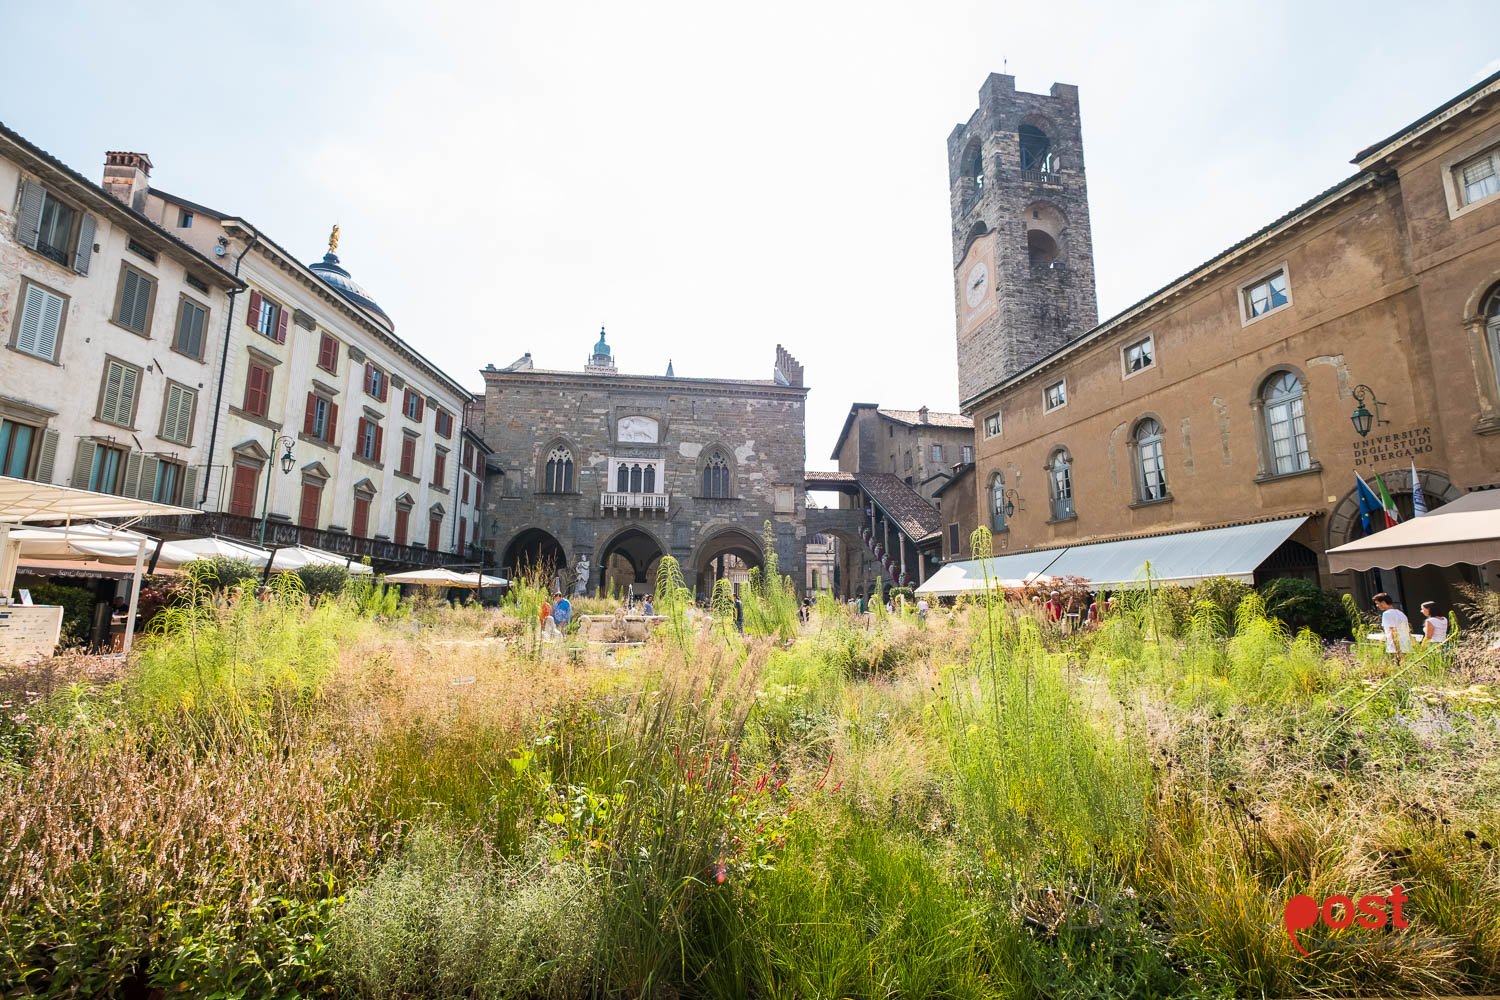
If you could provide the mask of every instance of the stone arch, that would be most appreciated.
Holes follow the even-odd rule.
[[[699,454],[696,465],[694,488],[698,497],[730,499],[738,496],[738,487],[737,462],[733,450],[717,440],[705,445]],[[722,458],[724,479],[720,480],[716,475],[705,475],[715,463],[715,456]],[[715,491],[710,494],[710,487],[714,487]],[[722,489],[717,488],[722,481]]]
[[[1462,322],[1482,321],[1487,317],[1485,308],[1492,298],[1500,297],[1500,268],[1496,268],[1487,278],[1476,285],[1466,302],[1462,316]]]
[[[501,567],[513,574],[519,572],[545,572],[549,578],[543,582],[552,587],[558,584],[557,574],[568,571],[570,559],[566,546],[552,533],[549,526],[537,523],[532,523],[519,528],[513,533],[501,554]]]
[[[708,522],[699,533],[699,540],[693,550],[693,568],[696,574],[700,591],[706,594],[711,592],[716,577],[714,563],[721,555],[734,556],[750,567],[764,567],[765,556],[761,540],[738,524],[722,520]]]
[[[661,558],[669,551],[668,543],[643,521],[620,527],[596,547],[594,561],[587,586],[608,589],[612,581],[621,592],[631,585],[637,594],[654,591],[656,570]],[[619,565],[628,566],[629,573],[624,575]]]
[[[819,527],[815,533],[809,535],[804,544],[808,546],[820,544],[819,539],[833,538],[837,541],[833,570],[830,578],[818,580],[817,590],[829,590],[835,597],[848,598],[862,585],[866,569],[867,553],[862,540],[857,533],[843,528],[824,525]]]
[[[1027,205],[1022,214],[1022,222],[1026,235],[1029,264],[1033,267],[1054,267],[1063,256],[1067,216],[1060,207],[1048,200],[1036,200]]]
[[[984,236],[989,234],[990,230],[986,223],[982,220],[977,220],[970,228],[965,238],[960,258],[966,255],[973,243]]]
[[[1324,527],[1325,549],[1344,544],[1361,536],[1357,487],[1345,493],[1329,514]],[[1463,495],[1463,491],[1457,487],[1446,473],[1438,470],[1417,469],[1417,477],[1429,502],[1438,499],[1447,504]],[[1408,468],[1380,472],[1381,478],[1393,494],[1413,494],[1411,472]]]
[[[1057,151],[1054,137],[1058,131],[1044,115],[1028,115],[1023,117],[1017,128],[1019,166],[1025,172],[1048,173],[1055,169]]]
[[[555,437],[542,446],[537,452],[535,473],[538,492],[555,492],[574,493],[579,492],[580,453],[577,447],[565,437]],[[555,455],[568,455],[571,459],[571,473],[564,476],[562,485],[569,487],[561,490],[551,489],[554,484],[548,480],[549,466],[553,465]]]

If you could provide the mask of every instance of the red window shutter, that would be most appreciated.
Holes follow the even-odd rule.
[[[409,475],[413,473],[416,439],[406,435],[403,440],[400,462],[400,471]]]
[[[337,423],[338,407],[336,403],[330,402],[328,418],[326,423],[324,440],[331,443],[335,441],[337,436]]]
[[[332,371],[336,368],[337,354],[337,343],[330,335],[325,334],[321,336],[318,365],[327,371]]]
[[[302,490],[299,523],[303,527],[316,529],[318,525],[318,519],[321,496],[321,487],[311,483],[303,483]]]
[[[370,505],[370,500],[362,497],[355,497],[354,504],[352,534],[358,537],[368,537],[368,524]]]
[[[278,343],[285,343],[287,338],[288,323],[289,317],[288,311],[283,308],[278,313],[279,318],[275,338]]]
[[[461,501],[466,504],[468,503],[469,483],[469,479],[467,475],[461,474]]]
[[[479,541],[479,520],[476,516],[476,518],[472,525],[472,543],[477,545]]]
[[[421,420],[423,417],[425,406],[425,402],[419,395],[417,400],[416,415],[416,420]]]
[[[459,522],[459,529],[458,536],[461,543],[468,535],[467,518],[460,517]]]
[[[433,551],[438,551],[440,538],[441,525],[442,519],[440,515],[434,514],[430,516],[428,538],[428,548]]]
[[[381,461],[383,446],[383,427],[376,425],[375,430],[375,434],[374,451],[375,449],[374,460],[377,462]]]
[[[365,365],[364,386],[366,392],[373,394],[373,375],[374,369],[373,365],[367,362]]]
[[[241,465],[234,466],[230,505],[230,514],[249,517],[254,515],[256,486],[258,477],[258,470],[252,467]]]
[[[271,373],[268,369],[252,364],[248,369],[244,407],[247,412],[260,416],[265,416],[267,412]]]
[[[303,434],[312,435],[315,433],[315,419],[317,402],[318,398],[314,392],[308,392],[306,400]]]
[[[387,373],[381,378],[380,385],[380,392],[378,398],[384,403],[387,399],[389,384],[389,377]]]
[[[247,325],[258,330],[258,322],[262,304],[262,296],[258,291],[252,290],[250,294],[246,320]]]
[[[395,517],[395,524],[393,541],[397,544],[406,545],[407,539],[409,520],[409,511],[404,509],[397,509]]]
[[[446,457],[443,453],[435,454],[432,485],[442,486],[444,479]]]

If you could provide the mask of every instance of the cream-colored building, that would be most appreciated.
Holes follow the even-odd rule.
[[[267,542],[311,545],[395,565],[454,563],[474,540],[476,489],[463,489],[474,470],[464,470],[463,412],[471,394],[396,334],[394,322],[344,268],[337,255],[337,227],[323,259],[308,266],[248,220],[151,188],[144,173],[134,182],[145,189],[145,215],[219,262],[246,283],[227,317],[211,438],[213,456],[202,501],[218,531],[256,538],[266,511]]]
[[[12,131],[0,126],[0,189],[14,195],[0,206],[0,325],[6,349],[0,353],[0,474],[190,506],[205,485],[201,470],[208,464],[215,379],[231,295],[242,284],[201,251],[145,218],[143,197],[111,197],[120,171],[110,165],[101,188]]]

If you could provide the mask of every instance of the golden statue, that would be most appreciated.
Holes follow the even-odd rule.
[[[333,225],[329,239],[328,252],[331,254],[336,252],[338,244],[340,232],[340,228],[338,224]]]

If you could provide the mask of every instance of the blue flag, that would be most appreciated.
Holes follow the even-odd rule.
[[[1371,514],[1377,511],[1381,512],[1381,525],[1385,526],[1384,507],[1379,497],[1371,487],[1356,473],[1357,486],[1356,491],[1358,497],[1361,521],[1363,532],[1368,535],[1371,531]]]

